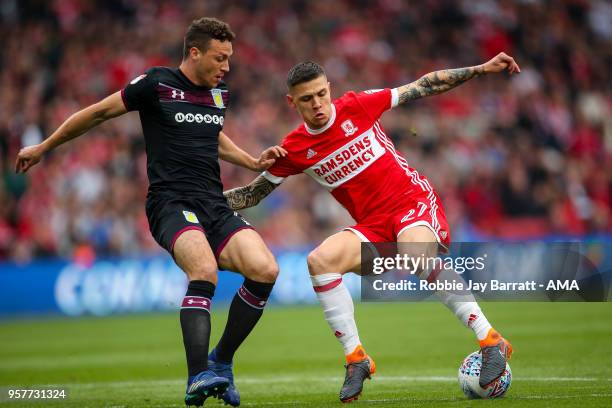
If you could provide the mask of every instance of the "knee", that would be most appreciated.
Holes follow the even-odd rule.
[[[273,260],[269,263],[266,263],[265,266],[261,267],[259,270],[258,280],[262,282],[269,283],[274,283],[278,276],[279,272],[279,268],[275,260]]]
[[[190,280],[202,280],[212,282],[216,282],[217,270],[217,266],[216,262],[205,262],[195,267],[185,270]]]
[[[333,272],[333,261],[331,257],[319,248],[315,248],[307,257],[307,262],[310,275],[318,275]]]
[[[243,274],[250,279],[258,282],[269,283],[274,283],[278,276],[279,272],[279,268],[277,263],[273,256],[268,257],[255,261],[251,262],[247,269]]]

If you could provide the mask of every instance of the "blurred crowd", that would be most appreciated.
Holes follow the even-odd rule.
[[[116,91],[152,65],[179,66],[183,35],[190,21],[201,16],[215,16],[230,23],[237,36],[227,81],[232,95],[224,129],[235,142],[256,157],[263,148],[275,144],[300,121],[286,104],[284,83],[289,67],[308,58],[324,65],[335,97],[347,91],[400,86],[434,70],[480,64],[504,50],[521,65],[522,74],[480,77],[445,94],[421,100],[386,113],[381,122],[409,163],[429,178],[442,197],[454,240],[494,237],[523,238],[550,236],[576,236],[612,232],[612,3],[604,0],[443,1],[361,0],[186,1],[82,0],[33,1],[1,0],[0,5],[0,231],[0,258],[24,261],[43,256],[82,257],[129,255],[161,251],[150,236],[143,206],[147,185],[144,144],[137,112],[114,119],[57,149],[24,176],[15,174],[13,166],[19,148],[41,142],[74,112]],[[307,247],[353,222],[333,198],[304,174],[290,178],[258,207],[243,212],[273,249]],[[223,163],[222,178],[227,189],[250,182],[257,174]]]

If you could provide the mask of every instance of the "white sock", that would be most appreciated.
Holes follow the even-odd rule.
[[[326,274],[311,276],[312,283],[318,299],[323,308],[326,320],[337,339],[341,342],[346,356],[356,349],[355,348],[361,344],[358,333],[354,317],[354,306],[351,296],[342,280],[342,275],[337,273]]]
[[[436,294],[442,303],[467,327],[472,329],[479,341],[484,340],[487,336],[489,331],[492,327],[476,301],[472,293],[466,290],[459,293],[455,293],[442,290],[437,290]],[[429,274],[427,272],[418,276],[422,279],[426,279],[429,281],[463,281],[464,287],[468,287],[460,275],[453,271],[444,270],[432,279]]]
[[[447,297],[448,292],[436,293],[441,300],[457,317],[465,326],[471,328],[479,341],[484,340],[487,336],[489,331],[492,327],[476,301],[471,302],[459,301],[455,301],[451,296]]]

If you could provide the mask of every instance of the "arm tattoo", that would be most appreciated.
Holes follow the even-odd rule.
[[[264,177],[260,175],[248,185],[232,189],[224,192],[224,195],[230,207],[234,210],[239,210],[257,205],[260,201],[272,192],[278,185],[269,181]]]
[[[398,88],[399,103],[404,103],[408,101],[418,99],[422,97],[438,94],[449,90],[473,78],[484,74],[484,68],[481,66],[474,66],[465,68],[451,69],[432,72],[425,75],[411,83]]]

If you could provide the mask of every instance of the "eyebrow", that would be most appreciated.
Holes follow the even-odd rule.
[[[231,56],[233,53],[233,49],[231,49],[227,51],[223,49],[215,48],[217,49],[211,49],[212,52],[218,55],[227,56]]]
[[[324,87],[312,93],[308,93],[300,95],[298,98],[300,98],[300,99],[307,96],[310,96],[321,93],[323,91],[327,89]]]

